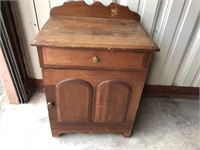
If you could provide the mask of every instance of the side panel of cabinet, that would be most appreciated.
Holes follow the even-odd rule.
[[[88,122],[90,119],[90,113],[91,107],[90,109],[91,104],[92,94],[92,86],[87,82],[83,80],[77,79],[67,79],[60,82],[56,85],[56,95],[57,107],[58,121],[61,122]]]
[[[112,122],[126,122],[126,117],[130,100],[131,98],[132,91],[132,87],[127,83],[122,81],[116,80],[108,80],[110,81],[105,81],[98,85],[97,90],[96,97],[95,116],[95,122],[107,122],[105,123]]]

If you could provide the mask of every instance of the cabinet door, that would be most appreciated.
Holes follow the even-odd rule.
[[[95,122],[125,122],[126,120],[127,113],[129,104],[131,97],[132,91],[132,87],[127,83],[122,81],[116,80],[107,80],[109,81],[102,82],[102,83],[98,85],[97,90],[96,98],[95,117]]]
[[[57,109],[58,121],[61,122],[88,122],[90,118],[90,109],[92,97],[92,86],[86,81],[78,79],[67,79],[60,82],[56,85],[56,93]]]
[[[123,122],[129,123],[133,123],[135,118],[146,75],[146,72],[138,72],[112,71],[92,70],[58,69],[43,69],[44,81],[47,98],[47,103],[54,103],[55,106],[49,109],[49,114],[51,122],[57,123],[58,120],[63,121],[84,121],[91,120],[91,122],[102,123],[115,122],[119,123]],[[56,84],[58,88],[58,83],[62,80],[65,84],[59,89],[54,90]],[[65,96],[71,94],[77,95],[76,96],[75,100],[70,100]],[[68,103],[72,105],[70,109],[66,110]],[[79,113],[79,117],[74,117],[75,113]],[[73,81],[69,81],[65,79],[71,79],[77,78]],[[90,114],[86,114],[90,109]],[[70,88],[71,83],[73,86]],[[87,93],[85,94],[79,94],[81,93]],[[80,78],[83,80],[77,79]]]

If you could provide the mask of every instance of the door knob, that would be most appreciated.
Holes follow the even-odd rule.
[[[95,64],[100,62],[101,60],[98,56],[94,56],[93,59],[93,61]]]
[[[52,102],[48,102],[47,105],[48,109],[51,109],[54,105],[54,103]]]

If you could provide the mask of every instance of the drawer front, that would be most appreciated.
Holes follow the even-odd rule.
[[[144,69],[146,67],[148,55],[147,53],[134,52],[112,51],[87,50],[69,49],[55,48],[51,48],[43,47],[41,50],[42,59],[40,60],[44,61],[41,63],[42,67],[47,68],[70,68],[93,69],[122,70],[140,69]]]

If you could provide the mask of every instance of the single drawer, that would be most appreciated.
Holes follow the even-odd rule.
[[[139,69],[143,69],[146,67],[148,55],[147,53],[135,52],[117,51],[95,50],[86,50],[72,49],[56,48],[52,48],[44,47],[41,49],[39,49],[41,65],[41,67],[48,68],[71,68],[92,69],[96,69],[117,70],[124,70]]]

